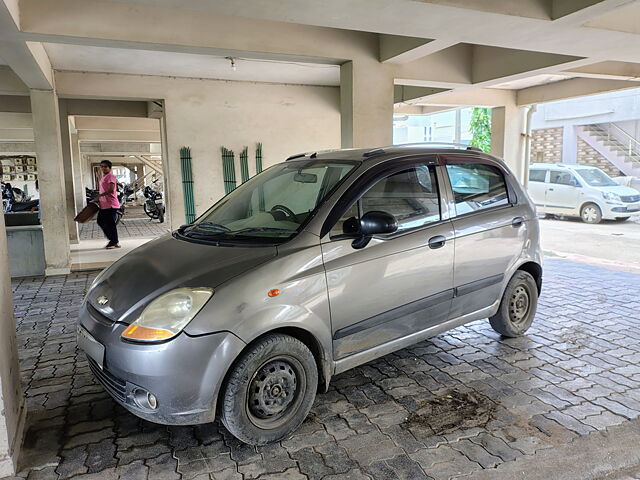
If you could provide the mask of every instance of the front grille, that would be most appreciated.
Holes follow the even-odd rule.
[[[116,323],[110,319],[88,302],[87,303],[87,309],[91,317],[98,322],[105,325],[110,326]]]
[[[105,369],[101,369],[97,363],[91,358],[87,356],[89,366],[94,375],[107,391],[111,395],[117,400],[123,403],[125,402],[126,394],[126,382],[110,373]]]
[[[629,203],[636,202],[640,201],[640,194],[638,195],[624,196],[620,196],[621,201],[624,202]]]

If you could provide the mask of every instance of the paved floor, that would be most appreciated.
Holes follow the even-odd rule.
[[[290,439],[258,449],[238,443],[217,423],[195,427],[164,427],[140,420],[116,405],[93,379],[83,355],[77,353],[74,333],[76,312],[93,274],[81,273],[58,277],[21,279],[14,283],[16,315],[23,381],[29,408],[29,427],[20,463],[23,477],[34,479],[194,479],[405,479],[492,478],[491,468],[498,472],[538,455],[590,438],[590,432],[623,427],[640,414],[640,276],[552,258],[545,263],[545,282],[536,322],[526,337],[503,340],[483,321],[472,323],[335,377],[328,393],[319,396],[307,421]],[[628,449],[636,449],[638,444],[628,441]],[[525,469],[516,478],[529,478]],[[562,471],[555,478],[566,478]]]

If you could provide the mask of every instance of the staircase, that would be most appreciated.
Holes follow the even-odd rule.
[[[587,125],[576,128],[578,136],[603,156],[611,163],[627,176],[631,176],[640,177],[640,142],[628,134],[619,127],[612,123],[607,124]]]

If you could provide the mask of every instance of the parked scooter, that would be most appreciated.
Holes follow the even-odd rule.
[[[39,199],[32,200],[30,196],[26,195],[21,189],[13,187],[10,183],[6,183],[2,182],[2,193],[3,211],[4,213],[15,212],[33,212],[39,210]]]
[[[153,220],[158,219],[160,223],[164,223],[165,211],[165,207],[163,197],[161,192],[153,190],[150,186],[146,186],[143,191],[143,193],[147,200],[145,202],[143,206],[145,213]]]

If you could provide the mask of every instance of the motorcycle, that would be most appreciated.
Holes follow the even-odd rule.
[[[147,200],[145,200],[143,207],[146,214],[153,220],[158,219],[160,223],[164,223],[165,211],[165,207],[163,197],[161,192],[153,190],[150,186],[146,186],[143,191],[143,193]]]
[[[26,195],[21,189],[13,187],[10,183],[6,183],[2,182],[2,193],[3,211],[4,213],[15,212],[33,212],[39,210],[39,200],[32,200],[30,196]]]

